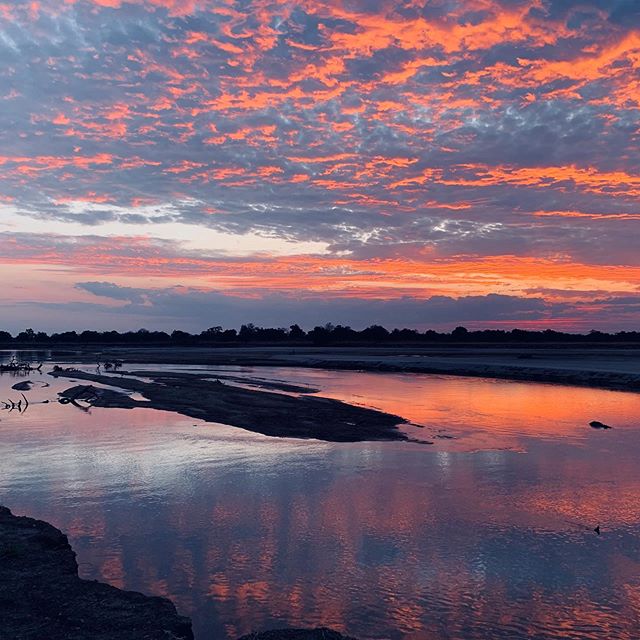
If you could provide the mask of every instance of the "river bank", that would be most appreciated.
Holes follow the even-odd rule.
[[[64,534],[47,522],[26,517],[13,515],[7,507],[0,507],[0,640],[132,640],[194,640],[190,618],[179,615],[171,600],[118,589],[96,581],[79,579],[76,556]],[[327,628],[312,629],[287,629],[258,632],[244,636],[241,640],[353,640]]]
[[[640,350],[629,347],[580,348],[558,345],[551,347],[493,347],[473,346],[454,347],[289,347],[235,347],[203,348],[199,347],[179,348],[173,347],[153,348],[119,347],[56,352],[56,359],[71,362],[95,362],[110,359],[120,359],[127,363],[152,364],[171,364],[223,366],[274,366],[391,372],[400,372],[492,378],[539,382],[627,391],[640,391]]]
[[[0,506],[0,609],[1,617],[0,640],[128,640],[133,637],[148,640],[193,640],[190,620],[178,614],[173,604],[167,599],[119,589],[96,581],[79,579],[77,560],[65,534],[46,522],[13,515],[8,508]]]

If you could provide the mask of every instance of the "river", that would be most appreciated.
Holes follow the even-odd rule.
[[[508,638],[636,640],[640,619],[640,394],[528,383],[438,376],[293,369],[218,368],[214,371],[312,385],[324,395],[400,414],[420,426],[407,428],[432,444],[377,442],[346,444],[270,438],[236,428],[151,409],[91,409],[87,412],[56,402],[57,392],[74,384],[45,375],[50,363],[25,378],[0,375],[0,398],[21,398],[10,386],[23,379],[33,380],[27,411],[0,409],[0,502],[16,513],[47,520],[67,533],[78,556],[81,576],[172,599],[181,613],[192,617],[197,640],[232,639],[251,631],[277,627],[328,626],[361,639],[479,640]],[[591,429],[592,419],[612,425],[612,430]]]

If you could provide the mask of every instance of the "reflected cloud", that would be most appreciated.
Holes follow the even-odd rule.
[[[30,416],[13,416],[2,421],[0,485],[6,503],[16,511],[48,520],[70,534],[83,576],[174,599],[181,611],[192,616],[198,637],[235,638],[254,629],[282,626],[330,626],[360,638],[511,638],[539,634],[559,640],[570,635],[591,640],[603,635],[628,640],[635,638],[638,607],[639,522],[635,499],[640,489],[636,419],[639,410],[637,394],[476,379],[278,369],[260,374],[321,387],[323,395],[370,404],[398,412],[457,438],[423,446],[407,443],[364,443],[349,445],[275,439],[148,409],[72,412],[60,405],[36,405]],[[605,433],[587,426],[595,411],[616,427]],[[53,381],[51,389],[28,392],[55,394],[64,381]],[[600,523],[604,534],[597,537],[591,529]]]

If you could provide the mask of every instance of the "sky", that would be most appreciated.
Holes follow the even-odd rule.
[[[634,0],[129,0],[0,0],[0,328],[9,330],[124,329],[202,330],[211,326],[237,327],[246,322],[267,326],[337,324],[450,329],[461,323],[470,328],[549,328],[572,331],[640,329],[640,2]]]

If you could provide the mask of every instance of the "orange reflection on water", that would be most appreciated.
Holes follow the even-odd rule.
[[[427,425],[424,432],[456,435],[455,441],[433,439],[432,447],[407,443],[367,443],[344,445],[271,439],[220,425],[210,425],[153,410],[76,412],[36,406],[32,415],[2,419],[0,486],[4,500],[15,511],[47,519],[67,532],[78,554],[83,577],[105,580],[117,586],[172,598],[181,612],[192,616],[198,638],[235,638],[252,630],[280,626],[329,626],[360,638],[481,640],[526,637],[636,640],[640,609],[640,511],[636,503],[640,490],[640,433],[633,428],[639,407],[637,395],[584,389],[441,377],[300,371],[297,382],[314,382],[327,395],[373,404]],[[595,418],[615,425],[612,431],[594,431],[586,425]],[[600,538],[592,530],[597,523],[603,528]]]
[[[403,417],[427,428],[422,437],[440,433],[439,429],[464,439],[457,442],[439,442],[439,449],[454,450],[481,448],[505,448],[524,449],[527,438],[587,440],[593,435],[588,426],[593,419],[620,427],[640,426],[640,398],[639,394],[546,384],[539,384],[477,378],[412,374],[384,374],[360,372],[356,375],[338,371],[304,371],[304,380],[320,387],[322,395],[377,408]],[[273,369],[280,378],[287,379],[290,369]],[[419,432],[411,433],[421,438]]]

